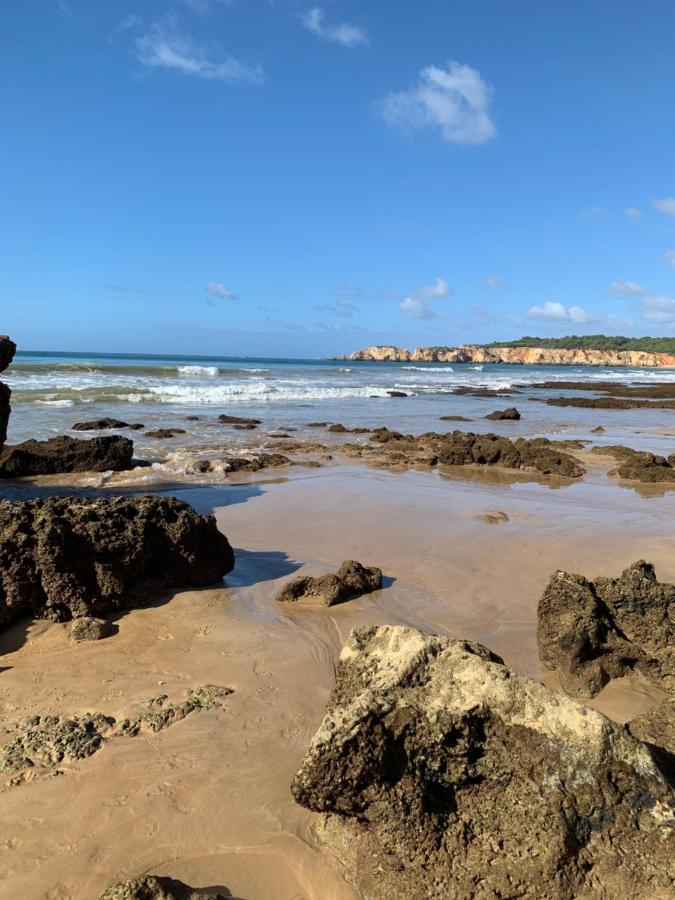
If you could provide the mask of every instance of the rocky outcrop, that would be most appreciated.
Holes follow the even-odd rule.
[[[101,419],[74,423],[71,430],[80,431],[107,430],[108,429],[123,429],[140,430],[144,428],[143,423],[129,423],[113,418],[105,417]]]
[[[410,361],[423,362],[534,365],[576,365],[648,367],[675,367],[675,355],[642,351],[619,351],[584,349],[555,349],[531,347],[500,347],[473,345],[462,345],[458,347],[435,347],[417,348],[411,353],[408,349],[391,346],[373,346],[354,352],[345,358],[351,360]]]
[[[175,427],[173,428],[164,428],[145,432],[145,437],[158,440],[170,439],[178,435],[181,435],[186,433],[185,429]]]
[[[628,896],[647,899],[670,896],[675,887],[672,857],[673,794],[646,746],[604,716],[507,669],[487,648],[402,627],[370,626],[354,629],[341,653],[335,686],[325,717],[292,784],[293,797],[306,808],[324,814],[318,831],[342,859],[359,895],[376,900],[403,897],[413,900],[521,897],[542,900]]]
[[[111,886],[101,894],[99,900],[227,900],[232,897],[230,891],[223,892],[222,887],[215,890],[193,888],[181,881],[167,877],[149,875],[123,882]]]
[[[328,574],[317,577],[298,577],[286,583],[277,594],[276,600],[280,602],[292,602],[308,599],[316,599],[329,607],[382,588],[382,570],[375,567],[366,567],[357,561],[347,560],[342,563],[336,574]]]
[[[222,414],[218,416],[218,421],[223,424],[242,425],[249,425],[256,426],[262,424],[261,420],[254,418],[241,417],[227,414]]]
[[[600,409],[623,410],[644,408],[659,409],[675,409],[675,400],[671,399],[656,400],[640,399],[632,399],[609,396],[591,398],[587,397],[559,397],[549,398],[544,401],[547,405],[559,407],[568,407]]]
[[[520,420],[521,416],[518,410],[514,407],[510,407],[503,410],[496,410],[484,417],[488,419],[498,421],[513,421]]]
[[[11,392],[8,386],[0,382],[0,452],[7,437],[7,425],[10,413],[10,398]],[[9,337],[0,335],[0,372],[4,371],[10,364],[14,356],[17,347]]]
[[[663,687],[675,687],[675,585],[658,582],[652,565],[641,560],[626,569],[619,578],[599,577],[591,581],[582,576],[560,571],[553,575],[538,604],[537,638],[540,658],[545,667],[558,673],[563,689],[572,696],[589,698],[597,694],[610,679],[620,677],[634,669]]]
[[[628,480],[636,480],[648,483],[675,482],[675,453],[670,454],[667,458],[647,452],[637,451],[622,445],[594,446],[590,452],[600,455],[610,455],[621,463],[607,474],[615,475]]]
[[[73,438],[69,436],[60,436],[44,441],[29,440],[17,445],[7,446],[0,453],[0,478],[11,478],[65,473],[88,472],[123,471],[132,468],[133,442],[127,438],[119,436],[106,436],[85,440]]]
[[[0,628],[26,616],[64,622],[80,616],[100,617],[153,602],[165,592],[177,588],[195,588],[214,584],[234,567],[234,554],[225,536],[218,531],[214,517],[198,515],[189,505],[170,497],[145,495],[94,500],[77,497],[60,497],[20,502],[0,501]]]

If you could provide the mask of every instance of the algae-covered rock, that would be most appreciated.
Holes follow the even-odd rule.
[[[382,585],[382,570],[376,567],[367,567],[356,561],[349,560],[342,563],[336,574],[328,574],[316,577],[303,576],[293,579],[285,584],[277,594],[276,600],[280,602],[291,602],[307,599],[317,599],[327,606],[332,606],[380,589]]]
[[[5,446],[0,455],[0,477],[9,478],[66,473],[89,472],[124,471],[132,468],[133,442],[127,438],[120,436],[103,436],[86,440],[65,436],[60,436],[43,441],[29,440],[17,445]]]

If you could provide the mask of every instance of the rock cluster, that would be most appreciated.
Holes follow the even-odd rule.
[[[668,482],[675,482],[675,453],[665,457],[647,452],[637,451],[622,445],[594,446],[591,452],[601,455],[610,455],[619,461],[617,468],[608,474],[616,474],[621,478],[651,483]]]
[[[140,430],[146,427],[141,423],[129,423],[109,417],[105,417],[100,419],[74,423],[71,430],[80,431],[104,430],[111,429],[121,429]]]
[[[7,433],[7,425],[10,413],[10,397],[11,393],[9,387],[3,383],[0,383],[0,450],[1,452]],[[16,345],[11,341],[9,337],[0,335],[0,373],[8,367],[14,356],[16,349]]]
[[[218,531],[214,517],[199,515],[186,504],[172,497],[145,495],[91,500],[78,497],[59,497],[21,502],[0,501],[0,628],[24,616],[63,621],[82,616],[102,617],[135,606],[147,604],[166,591],[181,587],[198,587],[214,584],[234,567],[234,554],[225,536]]]
[[[598,713],[509,670],[487,648],[402,627],[370,626],[354,629],[341,653],[336,682],[325,716],[291,789],[300,805],[324,814],[319,832],[343,861],[359,895],[376,900],[402,896],[414,900],[514,897],[571,900],[578,897],[671,897],[675,884],[672,863],[673,794],[647,746]]]
[[[222,887],[213,891],[206,889],[194,889],[181,881],[167,877],[149,875],[123,882],[110,887],[101,894],[99,900],[227,900],[232,897],[231,892],[222,893]]]
[[[664,687],[675,688],[675,585],[658,582],[652,565],[641,560],[626,569],[619,578],[598,577],[591,581],[583,576],[560,571],[553,575],[538,604],[537,635],[540,658],[545,667],[558,672],[563,690],[577,697],[591,698],[611,679],[619,677],[634,669]]]
[[[16,445],[7,445],[0,453],[0,477],[11,478],[62,473],[120,471],[132,468],[133,442],[127,438],[120,436],[105,436],[84,440],[78,439],[68,436],[59,436],[45,441],[29,440]]]
[[[277,594],[276,600],[280,602],[291,602],[307,599],[317,599],[327,606],[332,606],[380,589],[382,585],[382,571],[375,567],[366,567],[357,561],[346,560],[341,565],[336,574],[328,574],[317,577],[298,577],[286,583]]]

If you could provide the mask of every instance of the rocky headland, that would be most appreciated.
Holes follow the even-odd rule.
[[[474,345],[423,347],[412,350],[389,345],[368,347],[354,352],[343,358],[354,361],[386,361],[417,362],[534,365],[564,365],[654,367],[675,367],[675,355],[636,350],[606,350],[533,347],[506,347]]]

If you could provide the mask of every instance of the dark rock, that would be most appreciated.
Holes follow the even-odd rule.
[[[438,462],[447,465],[464,465],[468,464],[497,465],[512,469],[533,469],[543,474],[556,474],[568,477],[580,477],[584,472],[583,468],[569,455],[557,449],[554,443],[543,438],[530,440],[519,438],[514,441],[492,434],[479,434],[455,431],[443,437],[438,446]]]
[[[675,691],[670,691],[661,702],[649,711],[632,719],[626,726],[632,735],[648,745],[655,760],[661,769],[667,776],[671,784],[675,787]]]
[[[485,418],[492,420],[508,420],[506,421],[514,420],[518,420],[522,417],[518,411],[514,406],[503,410],[497,410],[485,416]]]
[[[309,422],[311,423],[307,423],[306,427],[309,428],[321,428],[325,427],[330,423],[326,422]]]
[[[11,409],[10,404],[11,391],[7,385],[0,383],[0,451],[2,450],[7,433],[7,426]],[[16,345],[6,336],[0,336],[0,372],[4,371],[11,363],[16,351]]]
[[[187,422],[188,421],[200,421],[200,416],[194,415],[190,415],[185,417]]]
[[[204,587],[217,582],[234,567],[234,554],[225,536],[218,531],[214,517],[199,515],[186,504],[170,497],[145,495],[92,500],[79,497],[58,497],[20,502],[0,501],[0,626],[4,627],[24,616],[63,621],[82,616],[104,617],[111,613],[151,603],[170,589]]]
[[[466,395],[485,398],[494,397],[500,397],[510,396],[511,393],[521,393],[521,391],[506,387],[494,389],[482,387],[475,387],[461,386],[453,389],[452,394],[462,396]]]
[[[387,393],[390,397],[397,398],[403,398],[408,396],[408,393],[402,391],[396,390],[388,390]]]
[[[110,623],[104,619],[96,618],[88,616],[80,616],[72,620],[70,628],[70,639],[74,641],[93,641],[102,639],[108,636],[112,633],[112,627]]]
[[[162,439],[170,439],[178,435],[185,434],[186,430],[179,428],[170,428],[166,429],[159,429],[152,431],[145,432],[145,437],[159,440]]]
[[[0,454],[0,477],[9,478],[64,473],[88,472],[123,471],[132,468],[133,445],[132,441],[122,436],[104,436],[86,440],[78,439],[68,436],[60,436],[44,441],[30,440],[17,445],[6,446]]]
[[[286,583],[277,594],[276,600],[280,602],[291,602],[303,599],[314,598],[321,600],[326,606],[335,605],[382,588],[382,571],[375,567],[366,567],[355,561],[344,561],[335,575],[329,574],[317,577],[298,577]]]
[[[601,425],[599,425],[591,429],[592,433],[605,433],[605,428]]]
[[[653,565],[639,560],[623,572],[620,578],[599,577],[591,581],[582,576],[560,571],[554,574],[539,602],[537,636],[540,658],[545,667],[557,672],[564,690],[575,697],[594,697],[610,679],[620,677],[634,669],[664,687],[675,686],[675,585],[657,582]]]
[[[207,888],[195,889],[181,881],[167,877],[149,875],[126,881],[112,886],[101,894],[99,900],[225,900],[232,897],[231,893],[222,887],[212,890]]]
[[[97,420],[76,423],[72,426],[72,430],[81,431],[101,430],[110,429],[121,429],[126,428],[134,430],[144,429],[144,425],[140,423],[134,423],[130,424],[114,418],[105,417]]]
[[[248,423],[244,424],[236,424],[232,426],[236,430],[255,430],[258,426],[252,423]]]
[[[228,473],[233,472],[256,472],[266,468],[272,468],[279,467],[291,464],[291,460],[287,457],[281,454],[275,453],[261,453],[253,458],[237,457],[228,457],[224,459],[225,468]]]
[[[467,418],[460,415],[448,415],[446,416],[442,416],[438,418],[442,421],[454,421],[469,422],[473,420]]]
[[[620,465],[608,474],[616,474],[621,478],[629,480],[637,480],[648,483],[675,482],[675,454],[671,454],[668,458],[658,456],[648,452],[636,451],[622,445],[612,445],[608,446],[596,446],[592,448],[592,452],[599,455],[609,455],[620,461]]]
[[[197,460],[189,464],[186,468],[186,474],[206,474],[213,471],[213,465],[211,461],[206,459]]]
[[[565,397],[549,398],[544,401],[548,405],[560,407],[567,407],[613,409],[618,409],[622,410],[642,408],[663,409],[675,409],[675,400],[655,400],[627,399],[609,396],[595,398],[581,397]]]
[[[242,425],[254,425],[254,426],[262,424],[262,420],[251,418],[241,417],[223,414],[218,416],[218,421],[225,424]]]
[[[347,433],[348,429],[343,425],[339,423],[329,425],[328,431],[332,433]]]
[[[322,815],[316,832],[340,856],[359,896],[382,900],[399,897],[407,900],[509,898],[572,900],[579,897],[668,897],[675,889],[670,832],[672,825],[672,792],[646,746],[607,718],[508,669],[500,659],[478,644],[431,635],[399,626],[355,627],[341,655],[327,712],[291,788],[299,804]]]

